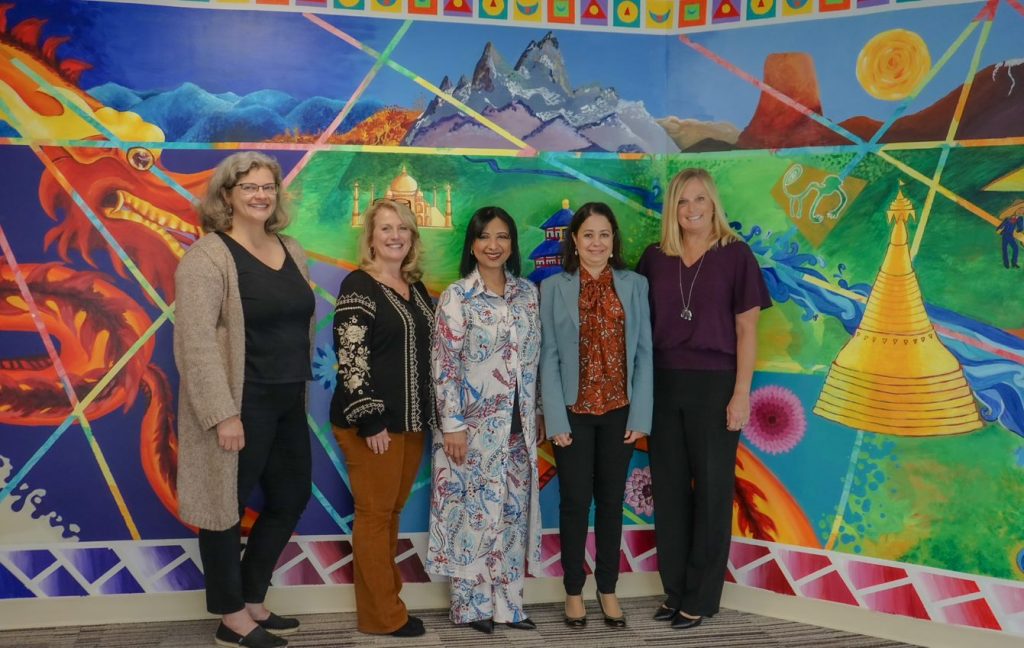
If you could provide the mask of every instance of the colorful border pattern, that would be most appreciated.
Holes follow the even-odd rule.
[[[865,557],[733,537],[726,581],[781,594],[843,604],[883,613],[976,628],[988,629],[1024,636],[1024,584]],[[6,591],[20,590],[19,598],[49,598],[200,590],[204,586],[196,540],[173,542],[80,543],[0,550],[0,580],[8,585]],[[354,582],[350,535],[296,538],[285,549],[274,572],[273,584],[279,587],[348,584]],[[622,573],[656,571],[657,560],[653,527],[624,529],[620,561]],[[425,571],[426,534],[406,534],[400,539],[397,560],[405,582],[422,583],[433,580]],[[542,537],[542,574],[547,577],[561,577],[559,532],[549,529]],[[594,539],[592,533],[587,542],[586,571],[592,573],[594,562]]]
[[[595,20],[584,14],[590,0],[537,0],[536,10],[525,14],[514,4],[510,12],[506,0],[498,0],[495,12],[488,14],[469,0],[457,0],[457,6],[449,6],[454,0],[273,0],[90,0],[94,2],[127,3],[200,8],[275,11],[308,11],[313,13],[367,16],[383,18],[484,23],[493,26],[495,20],[501,20],[503,24],[536,27],[540,24],[555,29],[569,28],[596,31],[625,31],[662,35],[716,30],[800,19],[830,19],[871,11],[876,12],[931,6],[974,3],[978,0],[763,0],[756,6],[749,0],[727,0],[733,9],[728,17],[716,16],[713,11],[690,12],[685,19],[675,18],[680,0],[627,0],[639,9],[636,20],[624,22],[615,12],[619,3],[596,0],[615,20]],[[662,15],[666,6],[670,7],[670,23],[666,24],[651,18]],[[684,6],[712,0],[682,0]]]

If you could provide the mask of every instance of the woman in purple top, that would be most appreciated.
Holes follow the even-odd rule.
[[[666,599],[653,618],[672,622],[673,629],[691,628],[718,612],[730,543],[736,454],[740,431],[750,416],[749,396],[756,353],[756,329],[760,310],[772,304],[753,253],[729,227],[713,178],[703,169],[691,168],[679,172],[670,184],[664,206],[661,242],[646,249],[636,269],[649,280],[654,352],[654,408],[650,449],[659,569]]]

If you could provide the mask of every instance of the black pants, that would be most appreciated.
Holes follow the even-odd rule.
[[[619,573],[623,502],[626,476],[635,445],[623,443],[629,408],[625,407],[600,415],[583,415],[568,413],[573,442],[567,447],[554,446],[559,479],[561,561],[565,591],[570,595],[580,595],[586,579],[584,568],[585,548],[592,499],[595,505],[594,523],[596,544],[596,563],[595,576],[599,593],[614,593]]]
[[[242,610],[246,603],[260,603],[264,601],[277,560],[289,540],[311,495],[311,449],[305,413],[305,383],[265,384],[247,382],[244,386],[241,418],[245,436],[245,444],[238,457],[238,495],[240,518],[256,485],[260,485],[264,498],[264,506],[250,533],[244,554],[240,559],[241,537],[239,524],[222,532],[200,529],[198,539],[206,583],[207,610],[214,614],[222,615]]]
[[[690,614],[708,616],[718,612],[730,547],[737,445],[740,433],[726,430],[726,409],[735,385],[735,372],[666,370],[654,370],[654,405],[652,435],[649,442],[657,551],[667,607],[677,607]]]

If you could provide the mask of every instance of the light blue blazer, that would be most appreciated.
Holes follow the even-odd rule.
[[[542,281],[540,303],[542,335],[540,367],[542,401],[548,438],[571,432],[566,407],[575,403],[578,397],[580,324],[579,310],[580,284],[579,274],[562,272]],[[625,314],[627,377],[627,395],[630,401],[627,429],[649,434],[651,429],[653,402],[653,366],[651,325],[647,278],[629,270],[613,270],[613,283]]]

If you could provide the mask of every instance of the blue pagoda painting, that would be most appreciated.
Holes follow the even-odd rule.
[[[529,258],[535,265],[535,269],[529,274],[528,278],[538,284],[544,279],[559,272],[561,268],[563,242],[566,230],[572,219],[573,211],[569,209],[569,199],[563,199],[561,208],[540,225],[545,234],[544,241],[530,253]]]

